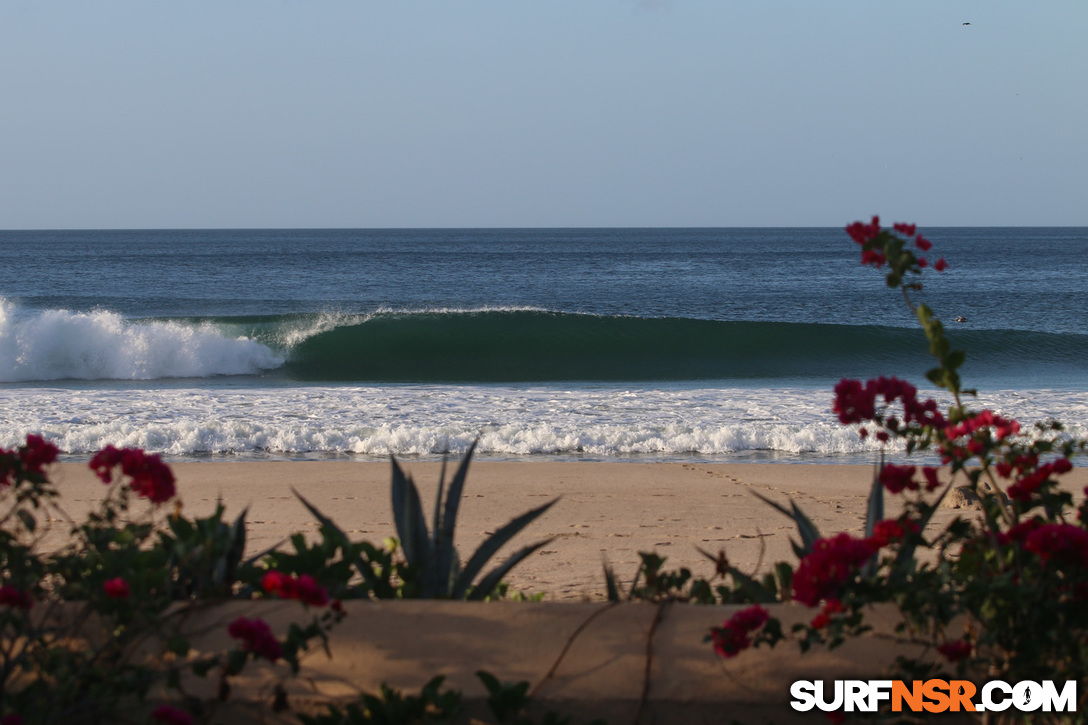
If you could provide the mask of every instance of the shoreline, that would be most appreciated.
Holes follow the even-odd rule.
[[[550,541],[518,565],[506,578],[513,590],[530,594],[543,592],[547,601],[604,600],[603,564],[607,559],[622,586],[627,587],[639,569],[639,551],[653,551],[667,559],[664,569],[690,568],[695,577],[711,578],[714,566],[695,547],[716,555],[723,548],[730,562],[747,573],[767,571],[776,561],[794,561],[789,539],[797,537],[795,523],[752,494],[757,493],[784,504],[794,500],[824,535],[862,531],[873,465],[750,463],[703,464],[695,463],[504,462],[475,460],[468,469],[455,540],[463,562],[491,532],[515,517],[556,497],[558,502],[492,558],[492,566],[523,546],[543,540]],[[365,539],[377,544],[395,534],[389,488],[391,469],[390,463],[309,461],[171,463],[185,512],[202,517],[212,513],[220,495],[226,507],[225,518],[232,520],[247,506],[247,554],[256,553],[287,539],[292,533],[316,534],[318,525],[292,492],[294,488],[356,540]],[[59,463],[51,471],[65,511],[78,522],[103,494],[104,486],[83,463]],[[416,481],[429,525],[441,462],[401,462],[402,468]],[[1077,468],[1060,478],[1079,500],[1088,481],[1088,468]],[[939,525],[969,510],[940,509],[932,525]],[[887,496],[886,517],[898,515],[898,497]],[[453,475],[456,463],[451,460],[446,479]]]

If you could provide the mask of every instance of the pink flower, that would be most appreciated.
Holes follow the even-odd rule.
[[[108,598],[121,600],[128,599],[130,595],[130,587],[127,581],[121,577],[117,577],[106,581],[103,585],[103,591]]]
[[[228,626],[228,633],[233,637],[240,640],[244,649],[271,661],[275,661],[282,656],[282,648],[272,633],[267,623],[260,619],[248,619],[244,617],[239,617]]]
[[[28,592],[23,591],[8,585],[0,586],[0,605],[7,606],[18,609],[28,610],[32,607],[33,602]]]
[[[191,725],[192,721],[192,717],[187,711],[167,705],[163,704],[154,709],[151,715],[153,719],[168,725]]]

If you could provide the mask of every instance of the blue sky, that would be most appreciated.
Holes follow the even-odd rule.
[[[873,214],[927,225],[1088,225],[1088,3],[1083,0],[1011,1],[883,0],[214,0],[5,0],[0,6],[0,228],[672,226],[833,226]]]

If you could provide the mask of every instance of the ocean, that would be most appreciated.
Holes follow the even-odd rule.
[[[462,452],[478,437],[481,460],[870,462],[879,448],[838,423],[830,409],[832,387],[841,377],[905,376],[930,395],[924,338],[898,292],[885,288],[881,274],[859,265],[859,252],[841,228],[595,229],[0,231],[0,447],[12,447],[34,431],[57,443],[67,459],[83,459],[106,444],[143,447],[173,460],[249,460],[433,458]],[[1026,421],[1054,417],[1067,423],[1073,435],[1088,436],[1088,228],[922,228],[950,269],[940,275],[927,269],[923,300],[944,320],[954,345],[967,351],[963,382],[980,390],[978,403]]]

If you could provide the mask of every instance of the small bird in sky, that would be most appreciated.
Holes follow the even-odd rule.
[[[972,24],[969,22],[963,22],[962,25],[967,26]]]

